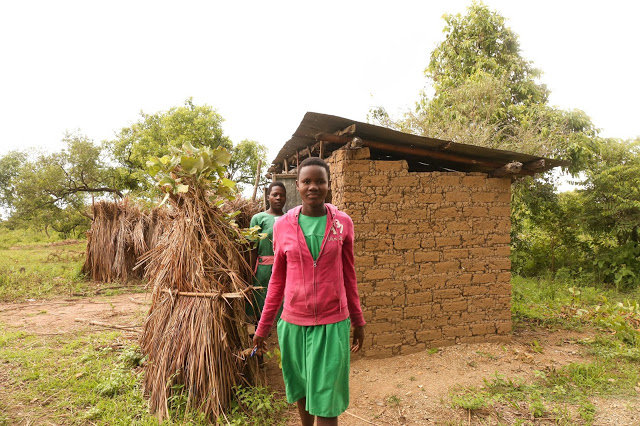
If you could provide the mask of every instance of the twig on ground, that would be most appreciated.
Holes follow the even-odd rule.
[[[109,324],[96,321],[92,321],[84,319],[76,318],[75,321],[103,327],[108,328],[112,328],[127,331],[139,333],[141,331],[136,329],[135,328],[137,326],[122,326]]]
[[[369,424],[373,425],[377,425],[377,424],[363,418],[352,413],[348,411],[344,411],[346,412],[344,413],[359,419]]]

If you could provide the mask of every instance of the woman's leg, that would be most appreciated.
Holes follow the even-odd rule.
[[[331,418],[317,416],[317,425],[320,426],[337,426],[338,424],[338,417],[329,417]]]
[[[309,414],[306,410],[306,398],[303,398],[297,401],[297,405],[301,420],[302,426],[314,426],[315,416]]]

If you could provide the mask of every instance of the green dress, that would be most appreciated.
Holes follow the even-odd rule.
[[[263,308],[267,292],[267,288],[272,272],[272,265],[263,265],[259,263],[259,256],[274,256],[273,243],[273,227],[276,221],[280,216],[274,216],[264,211],[253,216],[250,223],[251,227],[258,225],[261,233],[266,233],[267,237],[259,241],[257,249],[258,259],[255,260],[258,264],[253,283],[254,286],[260,286],[265,288],[254,291],[254,299],[251,304],[247,304],[247,312],[249,316],[258,319]],[[279,317],[280,313],[277,314],[276,321]]]
[[[281,361],[287,399],[290,404],[306,397],[306,411],[312,415],[324,417],[337,417],[345,411],[349,403],[350,333],[350,318],[337,323],[312,326],[301,326],[289,323],[281,319],[277,325],[278,338],[281,350]],[[327,216],[312,217],[299,214],[299,223],[310,251],[314,260],[318,258],[326,227]]]

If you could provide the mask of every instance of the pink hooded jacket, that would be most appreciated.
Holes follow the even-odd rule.
[[[314,261],[298,222],[301,206],[292,209],[275,222],[273,233],[275,259],[264,306],[256,334],[263,337],[268,336],[278,310],[284,298],[284,306],[281,317],[284,321],[303,326],[335,323],[350,317],[353,326],[363,326],[365,323],[360,304],[356,280],[353,251],[354,229],[351,218],[331,204],[325,204],[327,211],[327,224],[318,259]]]

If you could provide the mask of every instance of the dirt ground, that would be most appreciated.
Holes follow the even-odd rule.
[[[440,349],[437,353],[424,352],[384,359],[372,359],[356,356],[352,362],[350,408],[339,418],[342,425],[358,425],[375,424],[379,425],[470,424],[498,424],[498,419],[489,412],[471,416],[465,410],[450,408],[449,392],[457,387],[483,385],[483,379],[491,379],[496,373],[511,378],[520,377],[526,380],[534,377],[535,370],[549,370],[573,362],[589,360],[578,341],[590,334],[563,330],[554,332],[525,330],[514,334],[510,343],[463,344]],[[101,297],[66,299],[0,305],[0,322],[25,332],[44,335],[70,333],[91,327],[100,327],[87,322],[94,321],[138,329],[144,320],[150,301],[149,295],[138,293]],[[594,402],[598,409],[594,425],[640,425],[640,398],[633,400],[599,399]],[[271,387],[282,390],[283,384],[276,365],[272,361],[266,368]],[[503,424],[516,422],[514,408],[502,407]],[[293,408],[290,424],[297,424],[297,417]],[[536,419],[535,424],[545,424],[545,420]],[[556,424],[551,418],[546,423]]]

